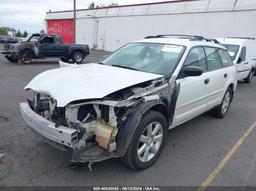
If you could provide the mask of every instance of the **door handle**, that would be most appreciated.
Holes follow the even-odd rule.
[[[208,84],[210,80],[208,79],[210,78],[208,78],[203,81],[205,82],[203,83]]]
[[[226,77],[228,76],[226,72],[224,75],[224,78],[228,78]]]

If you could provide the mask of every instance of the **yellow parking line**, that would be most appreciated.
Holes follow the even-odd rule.
[[[211,183],[214,179],[220,172],[224,167],[226,164],[238,149],[244,141],[249,134],[255,129],[256,129],[256,120],[250,127],[250,128],[246,130],[246,131],[233,146],[226,155],[217,166],[210,174],[201,184],[198,188],[197,191],[204,191]]]

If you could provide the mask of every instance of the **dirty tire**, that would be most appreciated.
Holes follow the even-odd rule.
[[[253,75],[253,71],[251,70],[247,77],[247,78],[244,79],[245,84],[246,83],[250,83],[252,79]]]
[[[215,117],[220,118],[224,118],[227,113],[229,109],[230,105],[233,95],[233,93],[230,87],[226,90],[226,91],[222,100],[221,104],[212,110],[211,112]]]
[[[126,154],[122,159],[125,164],[131,168],[138,170],[144,169],[149,167],[154,164],[162,151],[166,141],[167,133],[168,129],[167,128],[167,123],[165,118],[161,113],[154,111],[148,111],[142,118],[133,136],[133,137]],[[158,124],[155,126],[153,125],[152,128],[151,135],[157,128],[161,128],[161,132],[160,130],[151,141],[154,141],[150,144],[150,141],[147,143],[140,141],[142,140],[142,136],[145,137],[148,135],[148,127],[150,127],[150,124],[154,124]],[[158,142],[156,142],[155,143],[156,144],[159,143],[159,144],[153,148],[157,148],[157,150],[153,149],[152,151],[150,145],[151,145],[153,144],[156,139],[154,138],[158,136],[162,135],[162,139],[160,143]],[[140,149],[145,145],[146,143],[146,149],[141,153],[145,155],[141,157],[139,153]],[[142,161],[142,159],[146,154],[146,151],[149,147],[150,148],[148,152],[147,153],[150,153],[149,157],[144,157],[148,160]]]
[[[78,64],[82,63],[82,62],[84,58],[84,57],[83,53],[79,51],[75,51],[72,56],[72,61]]]
[[[20,55],[20,60],[19,58],[18,63],[29,64],[31,63],[33,57],[33,53],[29,50],[25,50],[23,51],[22,51]]]

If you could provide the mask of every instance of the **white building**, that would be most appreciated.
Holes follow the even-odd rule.
[[[256,0],[181,0],[177,1],[163,2],[123,6],[94,9],[89,9],[77,10],[76,21],[76,43],[89,44],[90,48],[95,48],[103,50],[112,51],[127,43],[128,42],[143,38],[148,35],[165,34],[193,34],[211,37],[239,36],[256,37]],[[69,11],[49,12],[46,15],[48,33],[58,33],[62,35],[66,42],[72,42],[73,36],[73,10]]]

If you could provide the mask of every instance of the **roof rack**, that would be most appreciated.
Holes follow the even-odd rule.
[[[188,39],[186,38],[193,40],[203,40],[204,38],[205,37],[195,35],[191,35],[177,34],[161,34],[159,35],[153,36],[149,36],[145,37],[145,39],[152,38],[157,38],[172,37],[176,37],[183,38]]]
[[[255,38],[253,37],[228,37],[226,38],[231,38],[242,39],[255,40]]]
[[[204,40],[208,42],[220,43],[215,39],[209,39],[202,37],[204,36],[192,35],[176,34],[159,34],[161,35],[151,36],[147,36],[143,39],[155,38],[159,38],[172,37],[177,37],[183,39],[188,39],[192,41],[200,41]]]

